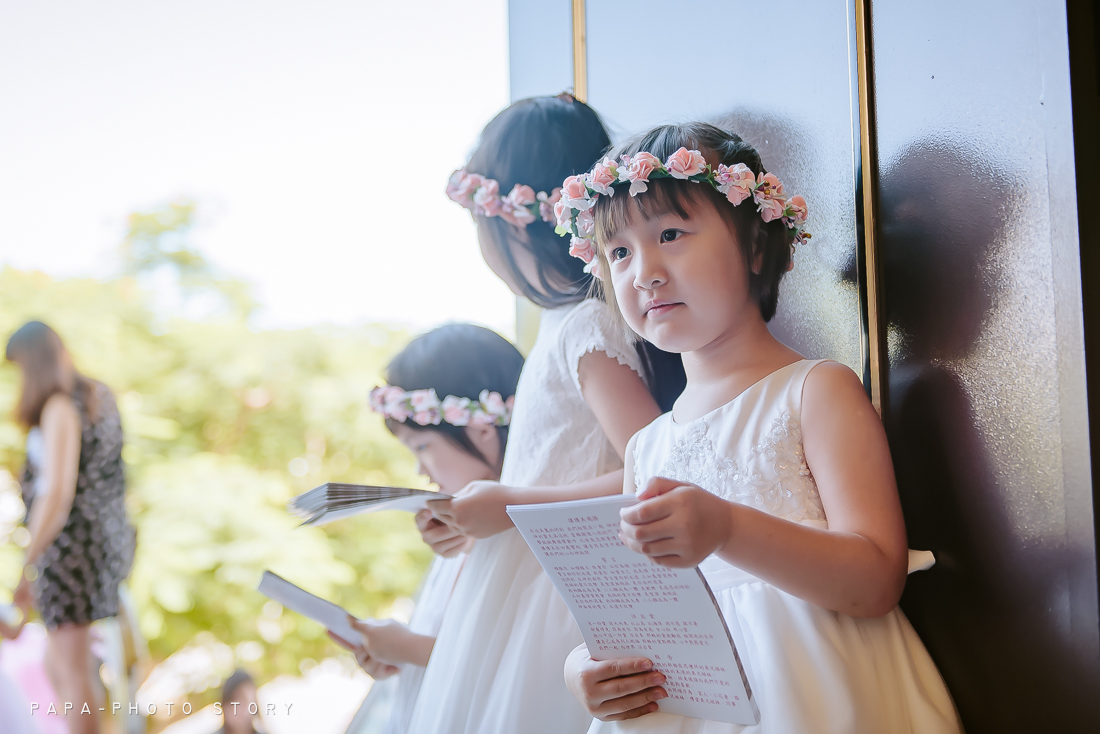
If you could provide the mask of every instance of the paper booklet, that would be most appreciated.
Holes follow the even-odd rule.
[[[631,550],[619,539],[620,509],[637,502],[632,495],[616,495],[591,499],[507,507],[507,512],[576,618],[593,660],[604,660],[636,656],[649,658],[667,680],[663,687],[669,695],[657,703],[662,712],[738,724],[758,724],[759,714],[734,643],[710,588],[699,570],[666,568]]]
[[[351,626],[347,618],[349,613],[338,605],[313,595],[270,571],[265,571],[258,587],[259,592],[287,608],[321,624],[338,636],[352,644],[357,643],[361,638],[361,634]]]
[[[449,499],[451,495],[433,491],[399,487],[373,486],[328,482],[291,499],[287,506],[290,512],[302,518],[305,525],[322,524],[362,513],[385,510],[404,510],[414,512],[427,508],[426,501],[434,499]]]

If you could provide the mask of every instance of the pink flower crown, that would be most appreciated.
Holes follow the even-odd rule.
[[[606,156],[587,174],[568,177],[563,183],[560,199],[554,208],[557,225],[556,230],[562,236],[571,235],[570,254],[586,262],[585,270],[600,278],[594,243],[594,206],[599,195],[614,196],[616,184],[630,183],[629,192],[632,197],[648,190],[649,179],[670,178],[710,184],[736,207],[751,196],[764,222],[781,219],[793,233],[793,242],[801,244],[812,237],[804,228],[808,212],[805,199],[799,194],[786,199],[783,185],[775,175],[766,172],[755,176],[745,164],[738,163],[730,167],[721,164],[712,169],[700,152],[681,147],[662,164],[659,158],[647,152],[640,152],[633,156],[623,155],[618,163]]]
[[[500,196],[500,187],[498,181],[460,169],[451,174],[445,192],[451,200],[479,215],[490,217],[498,216],[518,227],[525,227],[536,220],[536,213],[543,221],[555,223],[554,206],[559,200],[562,190],[556,187],[550,195],[545,192],[535,193],[531,187],[516,183],[507,196]]]
[[[514,395],[505,400],[498,392],[482,390],[477,401],[464,397],[448,395],[441,402],[433,388],[410,391],[394,386],[380,386],[370,391],[370,403],[372,411],[403,423],[410,418],[420,426],[439,425],[442,421],[458,427],[470,425],[486,425],[505,426],[510,424]]]

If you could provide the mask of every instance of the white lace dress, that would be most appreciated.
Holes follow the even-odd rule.
[[[415,734],[582,734],[592,719],[566,689],[562,674],[565,657],[583,639],[572,616],[518,532],[513,529],[476,543],[459,577],[423,679],[409,732]],[[640,372],[638,354],[614,323],[602,302],[590,299],[577,304],[543,312],[538,336],[520,376],[501,481],[508,486],[551,486],[577,483],[622,468],[622,464],[581,394],[577,371],[580,358],[588,352],[603,352]]]
[[[744,726],[658,713],[619,723],[593,722],[590,734],[637,732],[668,734],[906,734],[930,734],[961,731],[952,700],[930,656],[899,608],[880,618],[858,619],[813,606],[711,555],[700,567],[712,588],[739,651],[760,712],[759,726]],[[772,373],[727,404],[694,421],[679,425],[666,413],[637,434],[633,457],[636,485],[642,486],[655,475],[696,484],[730,501],[746,504],[778,517],[823,528],[828,524],[815,483],[804,459],[800,421],[802,390],[807,374],[820,362],[800,361]]]

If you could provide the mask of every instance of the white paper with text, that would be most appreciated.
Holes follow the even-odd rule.
[[[676,569],[664,567],[631,550],[619,539],[620,508],[636,503],[634,496],[617,495],[592,499],[507,507],[508,513],[563,598],[578,623],[593,659],[602,660],[637,656],[650,658],[667,680],[663,687],[669,695],[657,703],[663,712],[729,723],[756,724],[760,717],[734,644],[713,595],[698,568]]]

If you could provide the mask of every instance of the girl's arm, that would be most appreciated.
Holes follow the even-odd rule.
[[[361,657],[371,661],[376,665],[393,666],[409,664],[426,667],[437,638],[412,632],[407,626],[393,619],[379,620],[362,620],[349,616],[348,623],[359,632],[362,638],[358,644],[343,639],[330,631],[329,636],[343,647],[356,654],[357,660]]]
[[[434,515],[448,525],[471,537],[484,538],[504,531],[513,525],[505,510],[506,505],[529,504],[590,498],[620,493],[625,483],[622,469],[593,479],[565,486],[514,488],[494,482],[475,482],[460,491],[453,500],[432,501],[429,505]],[[582,395],[620,458],[627,454],[627,445],[633,434],[660,415],[660,410],[638,373],[604,352],[591,352],[580,357],[578,371]]]
[[[67,522],[75,496],[81,439],[80,430],[80,417],[70,397],[60,394],[56,394],[48,400],[43,408],[40,422],[44,440],[44,451],[46,462],[44,469],[48,489],[44,497],[40,497],[33,504],[27,525],[31,540],[26,551],[26,564],[33,564],[45,550],[57,537]]]
[[[743,505],[727,502],[700,488],[661,478],[653,479],[639,498],[647,500],[622,511],[622,535],[629,546],[666,566],[693,567],[711,553],[814,605],[858,617],[881,616],[896,607],[906,579],[906,536],[884,429],[854,373],[841,365],[826,362],[810,372],[803,393],[802,428],[806,461],[815,479],[830,527],[827,531],[783,520]]]

